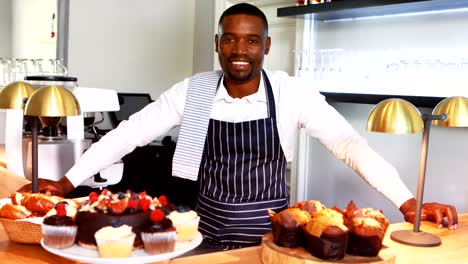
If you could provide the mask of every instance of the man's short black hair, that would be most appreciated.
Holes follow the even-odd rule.
[[[263,22],[267,34],[268,36],[268,22],[266,17],[264,13],[257,7],[253,5],[246,3],[240,3],[230,7],[224,11],[219,20],[218,26],[219,25],[220,27],[223,21],[226,16],[242,14],[254,16],[260,18]]]

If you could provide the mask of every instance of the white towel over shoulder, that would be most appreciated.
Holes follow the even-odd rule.
[[[222,72],[220,71],[213,71],[194,75],[189,82],[186,101],[176,148],[173,159],[172,170],[172,175],[178,177],[196,181],[198,176],[199,169],[205,142],[214,99]]]

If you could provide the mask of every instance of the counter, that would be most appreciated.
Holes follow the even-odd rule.
[[[389,236],[393,230],[412,229],[412,225],[408,223],[398,223],[390,225],[384,241],[384,246],[388,247],[396,256],[396,263],[400,264],[415,263],[442,263],[446,264],[455,263],[468,263],[468,253],[466,250],[468,247],[468,213],[459,214],[459,226],[457,230],[439,229],[433,223],[423,222],[421,228],[423,231],[433,233],[441,237],[442,241],[442,245],[438,247],[433,247],[427,248],[406,246],[392,241]],[[54,255],[46,251],[39,245],[23,245],[10,242],[2,226],[0,226],[0,258],[2,263],[7,264],[13,263],[18,264],[47,263],[78,263]],[[158,263],[173,264],[214,263],[226,264],[224,263],[234,263],[251,264],[262,263],[260,257],[260,246],[248,248],[179,258]]]

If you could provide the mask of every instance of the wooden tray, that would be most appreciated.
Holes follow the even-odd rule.
[[[361,263],[384,264],[391,264],[395,263],[395,256],[388,252],[387,248],[383,248],[376,257],[369,257],[355,256],[346,254],[342,260],[336,261],[329,261],[317,258],[313,256],[302,247],[296,248],[288,248],[277,246],[273,241],[272,233],[268,233],[263,238],[261,248],[261,259],[264,264],[304,264],[327,263]]]

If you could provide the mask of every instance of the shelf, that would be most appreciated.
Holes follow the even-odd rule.
[[[386,99],[394,98],[398,98],[406,100],[411,103],[417,107],[433,108],[441,101],[446,98],[444,97],[415,96],[399,95],[393,95],[371,94],[364,94],[346,93],[324,92],[320,93],[325,96],[327,101],[330,103],[337,102],[351,103],[368,104],[377,104],[382,101]]]
[[[316,20],[326,21],[343,19],[347,19],[374,16],[392,15],[410,13],[450,10],[464,8],[468,8],[468,0],[382,0],[344,0],[342,1],[310,5],[283,7],[277,9],[277,16],[282,17],[295,16],[298,18],[312,17]],[[315,16],[309,16],[313,14]]]

